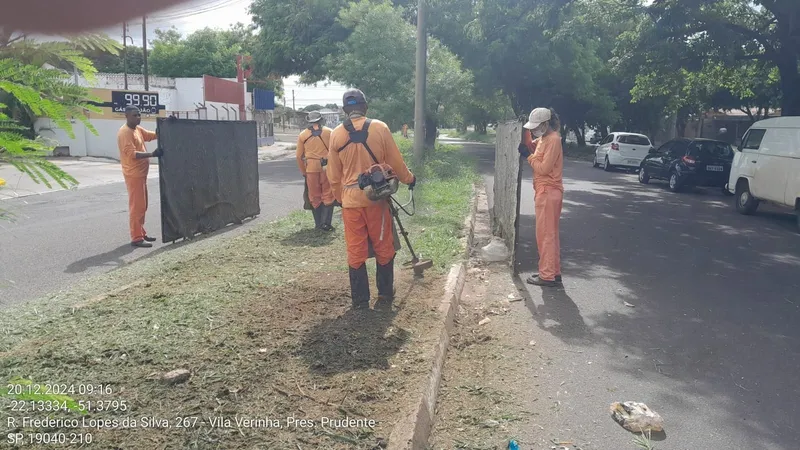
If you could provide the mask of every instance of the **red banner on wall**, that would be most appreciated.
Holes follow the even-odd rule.
[[[204,85],[204,101],[234,104],[240,105],[241,110],[244,106],[244,84],[207,75],[203,75]]]

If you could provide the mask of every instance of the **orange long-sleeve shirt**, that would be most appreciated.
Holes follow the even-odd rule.
[[[541,191],[546,187],[550,187],[558,189],[563,192],[563,151],[560,133],[551,131],[532,142],[536,151],[526,159],[533,169],[534,175],[534,190]]]
[[[339,125],[332,131],[329,149],[327,176],[331,185],[335,198],[342,204],[343,208],[351,208],[368,207],[374,204],[358,186],[358,176],[376,163],[362,144],[351,144],[341,152],[337,151],[349,141],[349,134],[343,125]],[[414,180],[414,175],[408,168],[394,140],[389,128],[385,123],[372,118],[368,133],[367,143],[379,162],[389,164],[393,169],[402,183],[409,184]],[[352,119],[353,126],[357,130],[361,130],[366,120],[365,116]]]
[[[296,156],[298,167],[304,176],[308,172],[322,172],[322,168],[320,158],[327,158],[329,152],[327,146],[330,141],[331,134],[333,130],[327,127],[322,127],[322,134],[318,137],[312,136],[312,131],[307,129],[300,133],[297,143],[297,149]]]
[[[136,159],[135,152],[148,152],[144,143],[157,139],[156,133],[147,130],[138,125],[134,131],[126,123],[119,129],[117,138],[123,174],[126,177],[147,177],[149,170],[150,162],[148,158]]]

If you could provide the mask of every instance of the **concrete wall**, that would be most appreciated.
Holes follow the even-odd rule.
[[[495,174],[493,190],[494,194],[494,203],[492,212],[493,234],[504,239],[506,244],[510,251],[512,267],[516,267],[516,242],[518,227],[518,219],[520,203],[521,171],[520,157],[518,152],[518,148],[522,135],[522,122],[513,121],[499,124],[496,136]]]
[[[119,128],[124,124],[124,120],[110,119],[93,119],[91,123],[97,132],[96,136],[79,121],[75,120],[72,125],[75,138],[70,138],[66,131],[56,127],[50,119],[38,119],[34,126],[43,137],[57,141],[59,146],[69,146],[69,156],[78,157],[83,157],[87,156],[107,158],[119,160],[119,151],[116,138]],[[149,130],[155,130],[156,124],[155,120],[147,120],[143,118],[141,126]],[[157,141],[145,143],[149,152],[156,149]]]
[[[166,115],[173,113],[179,118],[222,120],[253,120],[252,112],[241,118],[238,104],[231,104],[211,102],[204,102],[204,86],[202,78],[171,78],[150,76],[148,80],[150,92],[158,92],[160,103],[165,106]],[[91,122],[97,132],[96,136],[78,120],[72,120],[74,138],[69,137],[66,131],[56,128],[54,123],[48,119],[40,119],[35,122],[35,129],[44,137],[55,141],[57,147],[68,147],[70,156],[87,156],[120,159],[116,141],[117,130],[125,123],[121,114],[105,114],[99,118],[93,112]],[[82,78],[78,78],[77,83],[85,87],[109,90],[123,90],[125,86],[124,74],[110,74],[102,73],[96,75],[96,80],[91,83]],[[129,74],[128,79],[128,91],[144,91],[144,76]],[[155,131],[155,118],[144,115],[142,119],[142,126]],[[244,96],[246,108],[252,105],[252,96],[248,94]],[[147,144],[147,148],[151,151],[155,149],[157,144],[152,142]],[[207,108],[198,110],[197,105],[205,104]],[[236,78],[225,78],[230,81],[236,81]]]

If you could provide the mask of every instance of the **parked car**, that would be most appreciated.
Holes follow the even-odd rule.
[[[652,146],[651,142],[648,137],[640,134],[616,132],[610,134],[603,140],[599,144],[595,152],[594,167],[598,167],[602,164],[605,171],[610,171],[615,167],[621,167],[630,169],[634,169],[638,168]]]
[[[678,138],[667,142],[657,149],[652,149],[642,162],[639,171],[639,181],[645,185],[652,179],[668,180],[670,190],[678,192],[687,186],[710,187],[720,187],[724,193],[728,194],[726,187],[728,182],[734,155],[734,150],[731,145],[723,141],[704,139],[694,139]]]
[[[743,138],[740,147],[733,158],[733,167],[729,176],[728,189],[737,196],[736,209],[743,214],[753,214],[762,200],[776,205],[794,209],[797,213],[798,228],[800,225],[800,117],[780,117],[759,121],[752,125]]]

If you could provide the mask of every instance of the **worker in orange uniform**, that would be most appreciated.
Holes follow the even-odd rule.
[[[298,137],[296,155],[298,166],[306,182],[316,228],[326,231],[331,231],[335,229],[331,224],[334,207],[334,197],[326,173],[325,167],[327,163],[328,147],[332,130],[324,125],[324,120],[320,112],[314,110],[308,114],[307,120],[309,125]]]
[[[402,136],[407,139],[408,139],[408,130],[409,128],[407,124],[403,124],[402,129]]]
[[[328,168],[328,177],[336,199],[341,202],[350,279],[352,304],[354,309],[369,309],[370,287],[365,261],[369,258],[370,245],[374,251],[377,263],[376,280],[378,295],[376,307],[389,308],[394,297],[394,265],[395,249],[392,229],[393,220],[387,199],[376,201],[370,200],[359,185],[359,176],[376,164],[389,164],[399,181],[413,188],[417,180],[405,163],[388,126],[382,121],[366,118],[368,104],[362,91],[355,89],[346,91],[343,97],[343,109],[348,117],[344,123],[336,127],[331,135]]]
[[[157,239],[147,235],[144,226],[148,203],[147,180],[150,163],[149,158],[163,156],[163,150],[159,148],[152,153],[148,153],[144,143],[157,139],[157,133],[146,130],[140,126],[141,120],[140,110],[134,106],[128,106],[125,110],[126,123],[119,129],[117,137],[123,174],[127,189],[129,201],[129,224],[131,240],[131,245],[135,247],[152,247],[151,243]]]
[[[531,112],[528,122],[524,125],[523,140],[519,147],[520,154],[525,157],[533,169],[534,178],[536,238],[539,255],[539,271],[526,280],[530,284],[541,286],[555,286],[561,282],[559,222],[562,209],[563,195],[563,152],[560,131],[560,121],[554,110],[545,108],[536,108]]]

